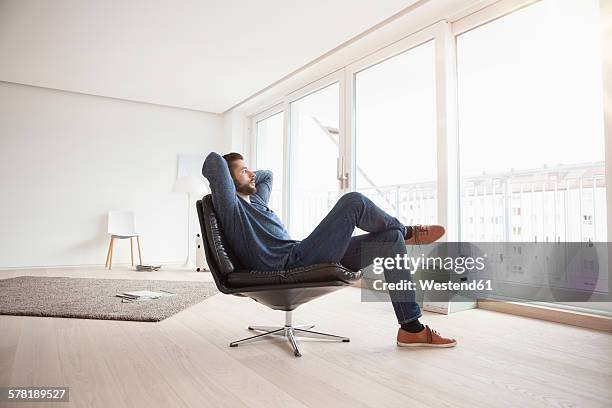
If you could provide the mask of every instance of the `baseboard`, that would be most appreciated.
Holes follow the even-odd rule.
[[[476,308],[517,315],[537,319],[565,324],[597,330],[608,332],[612,332],[612,317],[598,315],[546,306],[516,302],[487,299],[485,300],[478,300]],[[363,289],[367,287],[366,279],[361,279],[352,285]]]
[[[47,265],[25,266],[4,267],[0,267],[0,271],[19,270],[42,269],[51,269],[74,268],[105,268],[105,264],[82,264],[78,265]],[[182,265],[185,261],[183,258],[182,260],[170,261],[151,261],[145,264],[160,265]],[[131,266],[131,262],[113,262],[113,266]]]
[[[477,308],[510,314],[571,325],[608,332],[612,332],[612,318],[610,317],[585,313],[576,311],[561,309],[539,305],[487,299],[488,300],[478,300],[477,304]]]

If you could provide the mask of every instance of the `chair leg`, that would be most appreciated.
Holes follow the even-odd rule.
[[[255,331],[269,332],[277,330],[282,328],[284,327],[274,326],[248,326],[248,330]]]
[[[105,268],[108,267],[110,257],[111,253],[112,240],[112,236],[110,240],[109,239],[109,244],[108,248],[107,255],[105,263]]]
[[[282,327],[276,326],[248,326],[248,330],[257,331],[263,331],[267,332],[281,328]],[[306,330],[314,328],[316,326],[313,324],[307,324],[303,325],[293,326],[294,329],[302,329]]]
[[[228,345],[231,347],[237,347],[239,344],[256,340],[261,339],[266,336],[273,335],[284,330],[284,328],[281,328],[268,332],[263,333],[232,342]]]
[[[111,237],[110,250],[110,256],[108,265],[108,269],[111,270],[112,268],[112,261],[114,250],[114,242],[115,238],[113,237]]]
[[[141,246],[139,236],[136,236],[137,240],[137,242],[139,258],[140,265],[144,264],[142,263]]]
[[[297,343],[294,336],[294,332],[293,328],[290,328],[286,330],[286,334],[289,341],[293,349],[295,357],[301,357],[301,354],[298,348]]]
[[[130,237],[130,242],[131,260],[131,265],[133,269],[134,267],[134,258],[133,243],[133,239],[134,238]]]
[[[319,332],[297,328],[295,328],[296,333],[294,334],[297,336],[301,336],[313,338],[318,338],[332,340],[336,340],[344,342],[349,342],[351,338],[325,333]]]
[[[313,324],[304,324],[306,325],[302,325],[294,326],[294,329],[301,329],[308,330],[313,328],[316,326]]]

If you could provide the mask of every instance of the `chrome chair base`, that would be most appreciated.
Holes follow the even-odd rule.
[[[286,324],[283,326],[249,326],[248,329],[254,331],[261,331],[262,333],[256,335],[232,342],[228,345],[231,347],[236,347],[240,344],[256,341],[264,339],[268,339],[273,336],[280,336],[285,337],[290,344],[296,357],[302,356],[297,344],[296,337],[304,337],[336,341],[349,342],[350,338],[310,330],[315,326],[312,324],[292,326],[291,321],[291,312],[286,312]]]

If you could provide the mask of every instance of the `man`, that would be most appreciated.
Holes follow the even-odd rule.
[[[442,226],[417,226],[407,227],[383,211],[362,194],[353,192],[343,195],[329,213],[307,238],[301,241],[292,240],[280,219],[267,207],[272,188],[272,173],[266,170],[252,171],[245,165],[243,157],[237,153],[229,153],[222,157],[215,152],[208,154],[201,172],[209,180],[214,208],[219,218],[230,247],[245,266],[254,270],[279,270],[325,262],[338,262],[350,269],[357,270],[372,264],[374,257],[393,257],[406,254],[406,244],[426,244],[436,241],[445,233]],[[414,291],[391,291],[390,296],[400,327],[397,334],[397,345],[405,346],[453,347],[457,341],[442,336],[420,322],[421,312],[415,300]],[[394,270],[385,270],[386,282],[396,282],[407,278],[409,274]],[[377,245],[381,253],[367,254],[362,249],[369,245]],[[352,237],[355,226],[369,233]]]

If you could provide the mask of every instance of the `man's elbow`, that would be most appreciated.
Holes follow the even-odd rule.
[[[270,170],[260,170],[257,172],[261,172],[261,178],[264,179],[270,179],[270,181],[273,177],[273,172]]]
[[[220,162],[224,160],[218,153],[214,152],[210,152],[204,161],[202,168],[202,175],[207,176],[211,170],[218,166]]]

